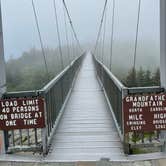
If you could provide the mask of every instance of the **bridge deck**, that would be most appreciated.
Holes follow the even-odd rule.
[[[53,139],[52,148],[47,158],[49,160],[65,161],[70,160],[76,161],[91,160],[99,160],[100,158],[107,157],[111,159],[121,159],[125,156],[122,151],[122,146],[107,104],[102,89],[99,84],[96,77],[92,57],[90,54],[87,54],[80,71],[77,77],[76,82],[67,105],[63,116],[58,127],[56,134]]]

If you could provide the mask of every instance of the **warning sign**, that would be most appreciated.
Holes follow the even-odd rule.
[[[19,99],[21,98],[17,99],[12,99],[4,100],[0,100],[0,130],[5,130],[22,129],[37,128],[41,128],[45,127],[44,112],[44,99],[42,98],[25,98]]]

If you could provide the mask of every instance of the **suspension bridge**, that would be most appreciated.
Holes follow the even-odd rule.
[[[65,65],[63,59],[62,44],[58,19],[56,1],[53,0],[54,12],[58,41],[61,66],[61,72],[40,90],[12,92],[6,92],[6,79],[3,44],[2,18],[1,17],[0,36],[0,80],[1,104],[1,114],[0,118],[1,122],[2,137],[2,151],[0,163],[14,164],[11,162],[20,163],[32,163],[45,164],[52,163],[56,164],[60,163],[66,165],[84,165],[90,166],[99,165],[108,165],[110,160],[111,165],[121,164],[132,165],[136,164],[143,165],[163,165],[165,156],[165,125],[164,108],[166,108],[165,103],[166,69],[166,52],[165,48],[166,42],[166,24],[165,20],[166,14],[166,4],[165,0],[161,0],[160,16],[161,20],[161,86],[147,87],[126,87],[121,82],[112,72],[113,43],[114,39],[114,28],[116,1],[112,0],[112,21],[110,57],[109,67],[104,64],[104,50],[106,31],[106,25],[108,6],[108,1],[106,0],[103,9],[96,41],[93,52],[83,50],[73,24],[71,16],[65,1],[63,0],[64,13],[65,19],[65,25],[69,24],[72,35],[72,40],[76,43],[77,47],[71,51],[71,47],[69,43],[69,36],[67,26],[65,28],[66,41],[68,44],[68,53],[69,63]],[[50,75],[38,17],[34,0],[32,0],[32,7],[44,62],[46,77]],[[141,0],[139,0],[134,46],[133,71],[136,71],[136,66],[141,5]],[[145,154],[134,154],[134,149],[150,150]],[[146,116],[151,116],[150,112],[156,112],[159,114],[154,114],[154,120],[149,122]],[[150,108],[149,115],[143,113]],[[102,42],[102,48],[98,44]],[[17,125],[17,122],[25,125]],[[31,116],[37,118],[32,120]],[[131,101],[133,106],[129,105]],[[157,125],[151,125],[151,122]],[[140,138],[135,141],[134,138]],[[25,114],[29,111],[31,113]]]

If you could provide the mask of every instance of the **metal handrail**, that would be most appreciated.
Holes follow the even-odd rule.
[[[160,93],[165,91],[166,90],[162,87],[158,86],[152,86],[150,87],[137,87],[127,88],[128,90],[128,94],[132,94],[145,93],[153,93],[151,92],[156,93]]]
[[[26,97],[33,97],[38,96],[38,91],[40,90],[33,90],[31,91],[24,91],[12,92],[8,92],[4,93],[2,98],[6,98],[5,99],[9,98],[13,98]]]
[[[124,119],[123,104],[123,100],[126,96],[131,95],[151,94],[156,94],[165,92],[165,90],[164,88],[159,86],[143,87],[134,87],[128,88],[130,87],[125,87],[111,72],[106,66],[94,57],[93,56],[97,72],[97,74],[103,87],[106,98],[113,116],[114,121],[118,131],[120,137],[122,142],[124,143],[124,151],[127,153],[129,153],[131,147],[129,146],[130,142],[128,138],[129,138],[129,135],[125,134],[124,131]],[[147,144],[143,143],[146,138],[142,137],[142,143],[138,143],[137,145],[141,145],[138,147],[143,147]],[[151,142],[147,145],[152,147],[155,145]],[[158,132],[154,132],[156,133],[156,137],[160,137],[158,135]],[[149,135],[149,140],[151,140],[151,135]]]
[[[39,91],[44,91],[46,93],[53,87],[55,83],[59,81],[59,79],[61,79],[66,73],[69,69],[70,68],[75,64],[75,62],[82,56],[79,56],[79,57],[75,59],[66,67],[65,68],[62,72],[61,72],[53,79]]]
[[[160,93],[165,91],[165,89],[164,88],[160,86],[156,86],[142,87],[126,87],[107,67],[94,56],[94,60],[99,63],[102,67],[107,73],[108,75],[113,81],[117,86],[119,90],[127,89],[128,90],[128,94],[144,93],[152,93],[152,92],[156,93]]]
[[[67,67],[65,67],[63,71],[62,71],[49,82],[42,88],[37,90],[22,91],[12,92],[7,92],[3,94],[3,98],[16,97],[23,97],[27,96],[25,97],[29,96],[33,97],[34,96],[38,96],[41,92],[46,91],[44,92],[48,92],[49,88],[50,90],[52,86],[67,72],[70,67],[74,65],[74,64],[79,58],[83,56],[82,54],[81,56],[80,56],[72,61]]]
[[[124,88],[125,90],[126,88],[112,73],[105,65],[96,59],[97,58],[93,56],[93,57],[95,64],[97,72],[98,77],[103,87],[104,92],[108,103],[117,129],[120,137],[123,142],[123,115],[122,109],[123,105],[122,104],[124,92]]]
[[[127,88],[121,83],[123,82],[120,82],[118,78],[106,67],[103,63],[96,59],[96,57],[94,57],[95,61],[101,65],[104,70],[105,70],[108,75],[113,81],[116,85],[117,85],[118,89],[122,91],[122,89],[123,89]]]
[[[77,73],[81,63],[84,56],[84,54],[82,54],[82,55],[76,58],[61,72],[46,85],[41,89],[37,90],[28,91],[8,92],[3,95],[3,99],[16,98],[39,97],[43,97],[45,100],[45,119],[46,127],[42,129],[36,129],[32,130],[28,129],[24,130],[12,130],[8,132],[4,131],[5,142],[6,152],[8,153],[20,151],[36,151],[40,150],[44,154],[48,152],[49,146],[51,142],[52,138],[62,114],[66,103],[69,96],[76,73]],[[23,141],[23,137],[28,139],[27,140],[25,145]],[[33,139],[31,140],[30,136],[31,137],[32,135]]]

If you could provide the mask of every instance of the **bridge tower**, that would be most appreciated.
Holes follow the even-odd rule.
[[[0,98],[4,92],[5,94],[6,88],[6,78],[5,67],[4,52],[3,36],[3,33],[2,20],[1,4],[0,2]]]
[[[2,96],[6,91],[6,77],[5,66],[4,51],[3,35],[2,17],[1,6],[1,1],[0,4],[0,99]],[[4,132],[0,131],[0,153],[5,153],[4,135]]]
[[[164,0],[160,0],[160,65],[161,81],[161,86],[165,88],[166,88],[166,1]]]
[[[165,88],[166,90],[166,0],[160,0],[160,74],[161,86]],[[164,131],[162,132],[161,133],[161,137],[164,141],[163,151],[165,151],[166,153],[166,132]]]

